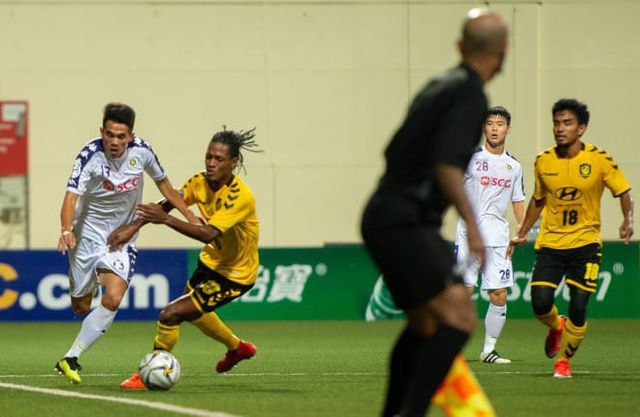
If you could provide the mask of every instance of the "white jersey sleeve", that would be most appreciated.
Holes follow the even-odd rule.
[[[511,200],[513,202],[520,202],[525,200],[526,196],[524,188],[523,172],[521,164],[516,160],[517,164],[514,165],[514,170],[516,170],[516,174],[514,178],[514,185],[512,189],[512,193]]]
[[[141,138],[136,137],[133,142],[141,149],[145,149],[149,152],[142,152],[141,155],[143,159],[143,164],[145,172],[155,181],[159,181],[165,178],[166,176],[165,172],[161,165],[157,156],[148,142]]]

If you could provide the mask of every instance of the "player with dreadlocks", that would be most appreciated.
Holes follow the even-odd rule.
[[[225,128],[215,134],[208,146],[205,157],[205,170],[194,175],[183,184],[181,192],[187,206],[196,205],[203,219],[203,225],[194,225],[168,214],[172,207],[165,202],[138,205],[138,219],[113,233],[108,243],[115,247],[124,243],[146,223],[164,224],[180,233],[205,243],[200,253],[197,267],[187,283],[185,294],[169,303],[160,313],[153,348],[171,352],[178,341],[180,325],[183,321],[188,321],[197,327],[207,336],[225,345],[228,352],[217,362],[216,371],[222,373],[229,371],[242,360],[252,358],[256,353],[256,346],[240,339],[221,321],[215,310],[245,293],[254,285],[259,267],[258,248],[259,223],[256,213],[254,195],[244,181],[234,174],[237,168],[244,168],[242,151],[260,152],[254,140],[254,130],[236,132]],[[119,385],[124,389],[145,389],[137,372]]]

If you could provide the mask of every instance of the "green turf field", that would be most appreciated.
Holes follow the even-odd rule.
[[[140,358],[149,350],[154,333],[154,324],[150,322],[116,322],[107,335],[82,357],[84,384],[74,387],[52,371],[54,363],[67,349],[80,323],[0,324],[0,416],[84,416],[165,416],[192,415],[184,407],[206,411],[198,414],[207,417],[241,416],[246,417],[344,417],[377,416],[381,407],[388,352],[402,322],[231,322],[234,331],[258,345],[259,352],[254,360],[244,362],[227,375],[216,375],[211,369],[224,350],[188,325],[183,325],[182,339],[174,351],[182,366],[181,382],[170,392],[123,392],[116,385],[135,369]],[[552,362],[544,357],[542,346],[545,333],[543,326],[532,320],[512,320],[507,323],[499,348],[499,352],[515,361],[509,365],[487,365],[479,363],[477,358],[482,336],[481,327],[467,346],[466,357],[492,399],[501,417],[613,417],[640,416],[640,320],[592,320],[587,337],[573,362],[574,376],[571,380],[554,380],[551,376]],[[97,395],[91,398],[73,398],[8,388],[8,384],[36,387]],[[175,412],[148,408],[150,403],[182,406]],[[123,404],[119,399],[142,399],[145,403]],[[439,410],[432,410],[431,416],[442,416]]]

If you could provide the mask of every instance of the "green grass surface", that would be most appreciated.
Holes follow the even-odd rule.
[[[191,326],[183,324],[181,340],[174,352],[182,364],[181,382],[170,392],[123,392],[117,384],[136,369],[138,361],[149,350],[155,330],[152,322],[116,322],[106,336],[81,358],[83,384],[74,387],[52,371],[55,361],[65,353],[80,323],[0,323],[0,382],[121,398],[129,398],[222,412],[245,417],[344,417],[377,416],[382,405],[388,352],[401,327],[402,322],[230,322],[236,333],[258,344],[259,352],[254,360],[244,362],[227,375],[216,375],[212,368],[225,349],[203,336]],[[477,357],[481,344],[482,328],[478,328],[464,353],[502,417],[566,417],[640,416],[640,320],[592,320],[587,336],[573,362],[574,376],[571,380],[555,380],[551,376],[553,362],[544,356],[542,346],[545,333],[543,326],[532,320],[510,320],[498,346],[500,352],[514,361],[511,365],[486,365],[478,362]],[[83,416],[175,416],[180,414],[143,407],[91,399],[69,398],[0,387],[0,416]],[[442,413],[434,408],[429,415],[440,417]]]

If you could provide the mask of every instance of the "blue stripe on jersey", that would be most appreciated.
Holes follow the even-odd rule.
[[[127,246],[127,250],[129,259],[129,273],[127,278],[127,282],[130,282],[133,275],[135,271],[135,267],[137,258],[137,249],[131,246]]]
[[[505,151],[506,155],[510,157],[516,161],[519,162],[518,159],[507,151]]]
[[[144,139],[139,137],[135,137],[129,144],[128,146],[129,148],[138,147],[143,147],[149,150],[153,155],[155,159],[157,164],[158,164],[165,175],[166,175],[166,172],[160,163],[159,159],[158,158],[150,144],[145,140]]]
[[[104,152],[103,142],[101,137],[99,137],[91,140],[84,146],[74,161],[74,164],[72,172],[67,184],[68,187],[77,188],[78,186],[78,180],[83,169],[94,154],[98,152]]]

